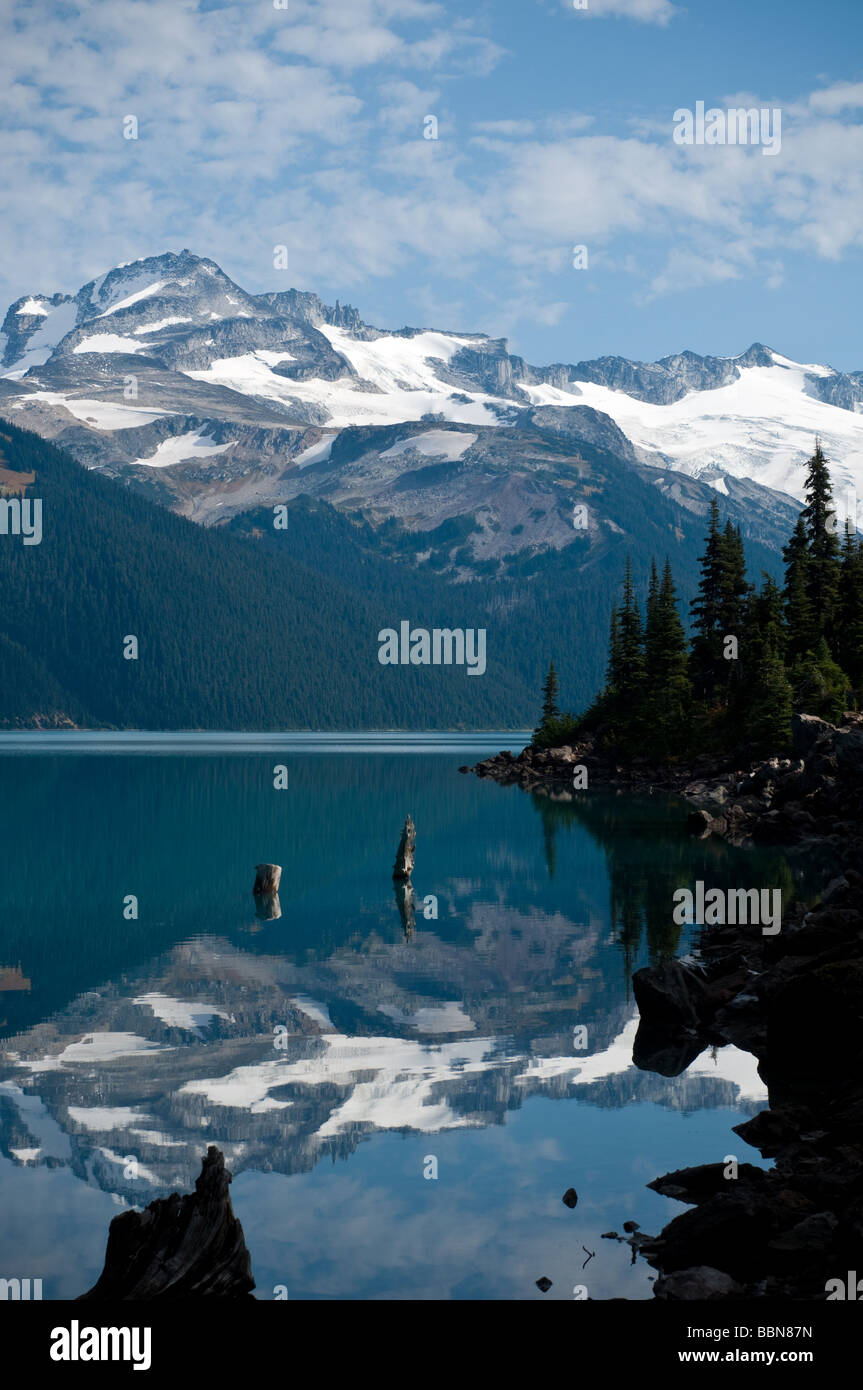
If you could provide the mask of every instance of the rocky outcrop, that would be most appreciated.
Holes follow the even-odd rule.
[[[696,807],[686,819],[689,832],[701,836],[718,835],[738,845],[749,842],[794,844],[817,840],[835,845],[851,863],[863,864],[863,715],[849,712],[836,727],[812,715],[795,714],[792,721],[793,756],[767,759],[741,767],[706,756],[681,765],[663,766],[636,757],[625,763],[589,735],[577,744],[551,749],[525,748],[518,756],[506,750],[467,770],[505,785],[517,785],[536,794],[567,800],[582,793],[575,774],[578,767],[585,769],[587,787],[598,784],[637,791],[665,791],[682,795]]]
[[[147,1301],[162,1298],[176,1300],[204,1297],[240,1298],[250,1295],[255,1286],[241,1224],[234,1215],[228,1189],[231,1179],[220,1150],[210,1145],[193,1193],[156,1200],[142,1211],[128,1211],[114,1218],[109,1229],[105,1266],[97,1283],[78,1300],[124,1300]]]
[[[850,866],[830,883],[813,909],[794,903],[777,937],[764,937],[757,927],[728,925],[703,931],[698,972],[683,961],[644,969],[634,977],[643,1030],[659,1056],[699,1052],[707,1044],[733,1043],[754,1053],[769,1090],[770,1108],[736,1128],[738,1135],[776,1163],[768,1172],[749,1164],[716,1163],[670,1173],[649,1184],[655,1191],[693,1206],[670,1222],[644,1254],[661,1272],[655,1296],[673,1300],[699,1297],[825,1299],[826,1282],[857,1266],[863,1219],[863,875]],[[704,1267],[724,1278],[704,1283]],[[820,731],[812,748],[826,736]]]

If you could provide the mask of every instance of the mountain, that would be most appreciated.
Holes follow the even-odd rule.
[[[525,728],[536,720],[536,695],[550,656],[557,662],[565,704],[586,707],[603,679],[608,619],[628,554],[637,585],[644,587],[652,556],[671,558],[685,612],[695,590],[707,515],[714,493],[746,538],[751,578],[781,572],[781,551],[799,510],[784,487],[815,436],[852,442],[833,464],[835,476],[856,476],[859,379],[792,363],[759,346],[737,360],[680,355],[648,366],[614,359],[536,369],[508,352],[504,340],[426,330],[379,331],[363,323],[356,309],[298,291],[248,295],[213,262],[182,251],[117,267],[71,295],[33,293],[10,306],[0,339],[0,501],[42,499],[45,533],[40,546],[1,534],[0,722],[156,728]],[[377,634],[406,620],[417,627],[479,629],[487,633],[487,672],[473,681],[463,668],[380,666]],[[122,659],[125,635],[139,635],[140,660]],[[765,463],[758,450],[768,437],[781,441]],[[288,526],[276,529],[275,505],[287,507]],[[711,435],[713,452],[690,444]]]
[[[758,343],[737,358],[701,357],[688,351],[647,365],[616,357],[536,368],[508,351],[506,341],[478,334],[407,328],[392,333],[368,326],[355,309],[296,290],[252,295],[239,288],[214,262],[185,251],[146,258],[103,274],[72,296],[33,293],[9,307],[0,336],[0,415],[56,441],[80,461],[193,519],[213,525],[249,510],[309,493],[379,525],[395,518],[408,533],[426,533],[457,518],[475,523],[462,550],[462,578],[521,551],[563,547],[572,542],[572,503],[587,502],[573,477],[556,478],[547,447],[536,450],[536,431],[554,434],[577,465],[582,440],[652,472],[648,475],[686,507],[690,494],[679,475],[700,479],[739,504],[771,547],[770,518],[783,513],[776,493],[800,499],[804,464],[817,433],[831,461],[838,496],[852,487],[863,495],[863,375],[797,363]],[[592,531],[605,523],[601,511],[589,518]]]

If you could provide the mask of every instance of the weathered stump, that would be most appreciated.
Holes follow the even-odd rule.
[[[393,874],[393,880],[400,882],[410,880],[414,864],[416,831],[412,818],[409,814],[405,822],[398,848]]]
[[[278,919],[282,916],[278,892],[270,894],[255,894],[256,918],[263,921],[269,921]]]
[[[282,869],[280,865],[263,863],[256,866],[256,877],[253,891],[255,895],[274,895],[278,893]]]
[[[237,1298],[249,1296],[255,1283],[240,1221],[234,1215],[228,1189],[231,1179],[220,1150],[210,1145],[193,1193],[154,1200],[142,1211],[129,1211],[114,1218],[110,1223],[104,1271],[95,1285],[77,1300],[148,1300],[160,1298],[183,1299],[210,1296]]]

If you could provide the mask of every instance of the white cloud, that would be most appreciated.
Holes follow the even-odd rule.
[[[663,26],[667,25],[679,10],[670,0],[588,0],[587,8],[582,9],[573,4],[573,0],[563,0],[569,7],[577,10],[579,17],[606,18],[628,18],[645,23],[657,24]]]
[[[674,146],[670,111],[646,113],[627,136],[603,133],[600,118],[572,110],[529,115],[486,104],[484,120],[468,120],[455,74],[470,73],[471,89],[502,49],[447,5],[418,0],[293,0],[285,13],[263,3],[199,10],[197,0],[89,0],[74,12],[33,10],[19,0],[0,11],[0,79],[4,84],[4,179],[0,263],[11,280],[5,297],[74,289],[112,264],[184,245],[215,259],[252,290],[281,287],[272,259],[275,244],[289,246],[289,284],[348,292],[409,272],[428,300],[449,307],[487,293],[493,319],[506,331],[502,313],[551,325],[565,312],[572,245],[587,244],[592,268],[628,273],[640,299],[745,277],[773,286],[781,282],[780,258],[793,251],[837,261],[863,243],[863,125],[855,121],[863,84],[837,83],[783,104],[783,149],[771,160],[748,148]],[[666,0],[592,0],[589,13],[663,23],[676,11]],[[438,115],[441,139],[423,140],[423,117]],[[138,116],[139,140],[122,139],[122,118]]]

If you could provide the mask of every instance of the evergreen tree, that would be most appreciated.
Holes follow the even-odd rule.
[[[563,724],[558,703],[559,681],[554,661],[551,659],[543,687],[543,703],[540,723],[535,730],[532,742],[535,746],[548,747],[563,744]]]
[[[627,555],[623,593],[623,600],[619,613],[620,645],[620,666],[618,686],[616,693],[627,715],[636,713],[644,688],[645,666],[643,625],[631,575],[631,561]]]
[[[839,613],[835,648],[839,663],[847,674],[854,693],[854,705],[858,708],[863,691],[863,548],[853,522],[849,517],[846,523],[843,541],[839,593]]]
[[[666,557],[661,585],[655,595],[651,614],[649,601],[648,627],[645,645],[646,670],[645,675],[644,718],[646,736],[652,753],[663,757],[681,750],[688,733],[688,722],[691,697],[686,636],[678,611],[670,563]]]
[[[837,625],[840,579],[840,550],[836,527],[836,516],[828,467],[819,441],[816,441],[815,451],[807,466],[805,494],[807,504],[802,513],[808,543],[807,554],[806,587],[815,639],[826,638],[829,645],[835,639]]]
[[[816,715],[831,722],[838,721],[847,707],[849,696],[849,683],[847,675],[832,658],[826,641],[822,636],[813,651],[809,651],[793,663],[789,674],[792,687],[794,708],[798,711]]]
[[[610,629],[606,687],[601,698],[588,714],[587,719],[600,718],[614,743],[624,747],[632,746],[643,725],[643,702],[645,690],[645,664],[644,631],[631,573],[631,560],[627,557],[621,604],[613,607]]]
[[[551,659],[543,688],[542,724],[546,725],[560,716],[560,711],[557,701],[559,690],[559,682],[554,662]]]
[[[700,561],[700,577],[697,596],[691,605],[694,629],[692,642],[691,667],[693,689],[697,697],[709,703],[718,696],[725,678],[721,621],[725,583],[725,565],[726,547],[719,523],[718,501],[715,496],[711,499],[709,526],[704,553]]]
[[[751,681],[747,681],[746,709],[742,719],[740,731],[744,743],[754,756],[776,755],[786,749],[790,741],[792,705],[792,690],[780,656],[772,642],[768,641],[764,646],[757,660]]]
[[[806,654],[815,641],[812,607],[809,596],[809,550],[805,519],[801,513],[790,539],[782,551],[786,569],[783,594],[785,623],[787,638],[787,650],[790,660]]]
[[[734,635],[740,638],[742,628],[745,603],[751,589],[746,579],[746,565],[743,541],[739,527],[734,527],[730,520],[726,522],[720,548],[721,562],[719,612],[718,619],[723,636]]]

